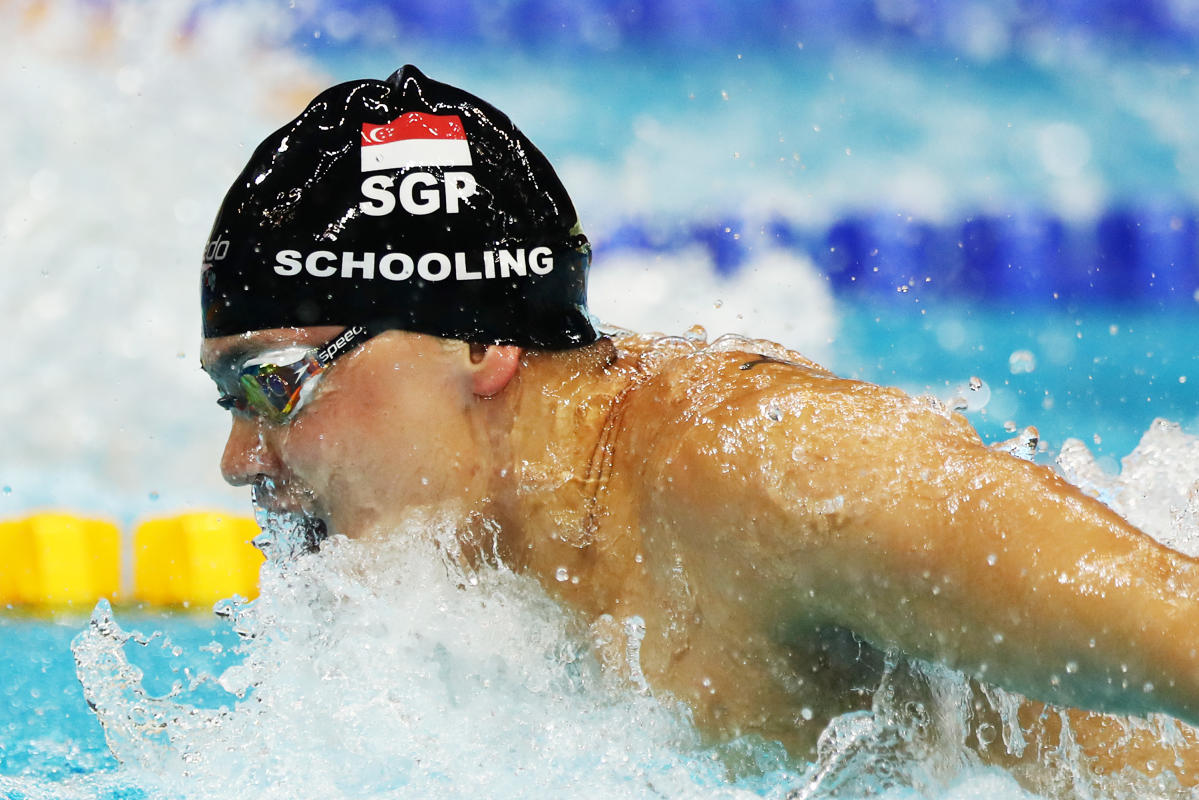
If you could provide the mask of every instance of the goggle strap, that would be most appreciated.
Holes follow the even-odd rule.
[[[373,335],[367,326],[358,325],[347,329],[332,342],[319,350],[316,355],[317,360],[322,368],[326,366],[339,355],[369,339]]]

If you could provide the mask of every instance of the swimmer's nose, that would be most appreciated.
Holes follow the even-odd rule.
[[[229,484],[236,486],[248,485],[260,474],[278,476],[280,464],[278,458],[262,435],[262,421],[234,413],[232,417],[232,427],[220,463],[222,475]]]

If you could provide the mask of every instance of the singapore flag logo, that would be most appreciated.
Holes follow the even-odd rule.
[[[361,158],[362,171],[424,167],[470,166],[472,162],[468,144],[460,117],[456,115],[437,115],[418,112],[405,112],[391,122],[378,125],[363,122],[362,129]]]

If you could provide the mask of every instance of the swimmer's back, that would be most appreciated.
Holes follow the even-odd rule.
[[[881,608],[862,599],[875,595],[880,563],[886,562],[896,580],[883,595],[899,598],[929,593],[923,574],[941,574],[965,587],[976,580],[973,563],[959,563],[963,553],[980,547],[999,548],[1005,536],[1032,529],[1059,530],[1085,518],[1115,530],[1128,527],[1111,512],[1090,500],[1049,470],[988,449],[967,421],[929,398],[914,398],[897,389],[839,378],[798,354],[768,346],[740,349],[674,347],[670,354],[660,345],[618,341],[624,359],[633,354],[650,367],[622,403],[616,471],[637,476],[629,485],[642,494],[640,515],[648,550],[686,550],[699,580],[744,596],[749,603],[773,603],[775,597],[804,595],[801,613],[846,624],[887,644],[892,632],[876,617]],[[757,579],[747,583],[727,571],[728,564],[751,564]],[[777,610],[786,617],[799,612],[791,606]]]

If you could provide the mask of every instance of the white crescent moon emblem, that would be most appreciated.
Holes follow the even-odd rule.
[[[390,129],[382,126],[377,128],[376,128],[369,133],[367,138],[369,139],[374,143],[382,143],[387,141]]]

